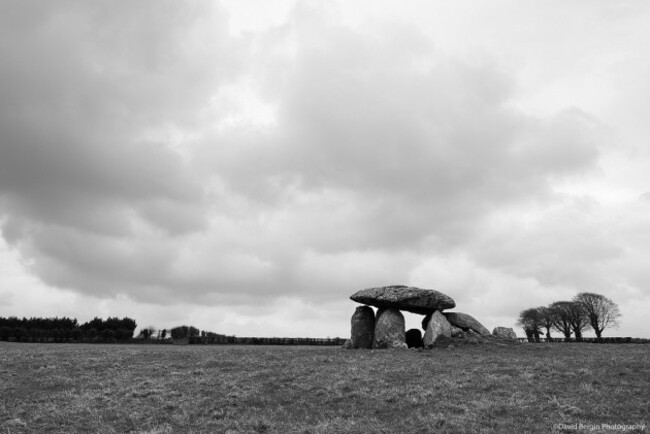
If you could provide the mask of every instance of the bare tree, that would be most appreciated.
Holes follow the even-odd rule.
[[[574,297],[574,301],[581,304],[587,315],[588,320],[598,339],[600,339],[605,328],[612,327],[614,328],[618,326],[618,320],[621,315],[617,304],[610,299],[604,296],[599,294],[583,292]]]
[[[569,322],[574,333],[576,340],[578,341],[582,340],[582,331],[589,326],[589,321],[587,313],[582,304],[574,301],[571,301],[566,304],[567,309]]]
[[[564,301],[559,301],[551,304],[548,308],[552,311],[553,323],[553,327],[558,331],[563,334],[566,340],[570,339],[571,335],[573,331],[570,320],[569,306],[568,306],[570,302]]]
[[[540,339],[540,334],[541,320],[539,312],[537,308],[530,308],[520,312],[518,321],[518,325],[523,328],[530,342],[533,340],[538,343]]]
[[[554,320],[554,311],[550,307],[542,306],[537,308],[539,315],[540,326],[546,330],[546,338],[551,340],[551,329],[553,328]]]

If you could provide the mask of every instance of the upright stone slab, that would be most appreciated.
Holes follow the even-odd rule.
[[[371,305],[380,308],[391,308],[408,311],[413,313],[425,315],[432,313],[437,310],[450,309],[455,307],[455,301],[447,295],[435,290],[412,287],[401,285],[393,285],[384,287],[368,288],[357,292],[350,297],[354,301],[364,304]]]
[[[435,311],[431,316],[426,328],[423,340],[423,344],[425,348],[431,348],[441,337],[450,338],[451,336],[451,329],[452,327],[445,317],[440,311]]]
[[[368,349],[372,348],[374,339],[375,321],[375,315],[373,309],[368,306],[359,306],[356,309],[351,319],[351,343],[350,347],[355,349],[357,348]]]
[[[422,321],[422,329],[426,331],[426,329],[433,313],[426,314]]]
[[[378,310],[375,324],[373,348],[381,349],[388,348],[406,348],[405,335],[405,321],[401,312],[394,308],[386,308]]]
[[[459,312],[445,312],[444,315],[447,319],[450,324],[459,328],[463,329],[464,331],[471,330],[476,332],[481,335],[490,335],[490,331],[485,327],[477,320],[472,316],[468,314]]]

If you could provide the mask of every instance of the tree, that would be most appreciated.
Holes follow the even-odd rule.
[[[586,313],[589,323],[593,329],[598,339],[600,339],[604,330],[609,327],[618,327],[618,319],[621,315],[617,304],[610,299],[604,296],[599,294],[583,292],[574,297],[574,301],[581,304]]]
[[[106,342],[110,342],[114,341],[116,337],[116,331],[110,328],[104,328],[100,333],[101,338]]]
[[[147,340],[151,338],[155,333],[156,331],[154,327],[152,326],[148,326],[150,327],[146,327],[141,330],[139,335],[143,338]]]
[[[12,336],[13,332],[12,328],[6,325],[0,325],[0,340],[7,341],[8,341],[10,336]]]
[[[125,335],[125,339],[129,339],[133,337],[133,333],[137,327],[137,322],[133,319],[128,317],[124,317],[121,321],[121,327],[124,329],[129,331],[129,335]]]
[[[553,327],[558,331],[563,334],[566,340],[570,339],[572,333],[572,329],[571,324],[569,318],[569,308],[568,306],[569,302],[563,301],[559,301],[551,304],[549,307],[552,313],[553,322]]]
[[[189,326],[188,331],[188,336],[191,337],[199,336],[200,334],[200,330],[192,326]]]
[[[529,340],[539,342],[540,336],[541,319],[539,312],[537,308],[530,308],[520,312],[518,321],[518,325],[523,328]]]
[[[99,331],[95,328],[91,328],[84,331],[85,335],[91,342],[94,341],[97,336],[98,332]]]
[[[94,318],[94,319],[85,323],[81,325],[81,329],[85,332],[94,329],[96,333],[103,329],[104,323],[102,319],[97,317]]]
[[[582,341],[582,331],[588,327],[589,321],[587,313],[582,304],[574,301],[569,301],[566,305],[568,315],[568,319],[574,334],[577,341]]]
[[[539,315],[540,326],[546,330],[546,338],[551,340],[551,328],[553,328],[554,316],[554,311],[550,307],[542,306],[537,308]]]
[[[186,326],[176,326],[178,327],[173,327],[171,330],[171,335],[172,339],[179,339],[184,338],[188,336],[188,327]]]

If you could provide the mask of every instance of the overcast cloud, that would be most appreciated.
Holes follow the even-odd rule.
[[[11,1],[0,4],[0,223],[0,316],[70,315],[84,321],[94,316],[127,315],[162,328],[184,323],[227,334],[267,336],[347,336],[354,306],[347,296],[365,287],[400,283],[441,290],[456,300],[458,310],[473,314],[489,327],[514,326],[519,311],[590,291],[607,295],[622,306],[622,326],[609,334],[649,337],[643,318],[650,303],[650,186],[649,59],[647,53],[649,6],[642,1],[539,4],[534,2],[387,3],[302,1],[298,2],[26,2]]]

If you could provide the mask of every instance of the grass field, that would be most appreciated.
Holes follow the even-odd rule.
[[[192,432],[371,433],[583,432],[621,432],[599,424],[623,425],[650,423],[650,345],[565,344],[473,345],[423,351],[407,350],[343,350],[337,347],[177,346],[159,345],[25,344],[1,342],[0,347],[0,433],[188,433]]]

